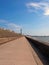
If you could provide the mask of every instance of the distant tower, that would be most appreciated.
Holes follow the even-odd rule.
[[[20,34],[22,34],[22,27],[20,30]]]

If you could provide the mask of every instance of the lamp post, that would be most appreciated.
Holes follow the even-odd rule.
[[[20,30],[20,34],[22,34],[22,27]]]

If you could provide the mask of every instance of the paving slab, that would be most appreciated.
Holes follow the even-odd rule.
[[[25,37],[21,37],[21,38],[8,42],[0,46],[0,65],[37,65],[37,63],[36,63],[31,51],[29,44],[29,43]]]

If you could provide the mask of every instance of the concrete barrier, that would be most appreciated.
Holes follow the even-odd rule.
[[[49,59],[49,44],[48,43],[44,43],[33,39],[29,37],[26,37],[30,43],[32,47],[32,45],[33,45],[40,50],[40,51],[45,57]]]

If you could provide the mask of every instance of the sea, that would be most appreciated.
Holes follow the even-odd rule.
[[[49,36],[32,36],[33,39],[43,42],[48,42],[49,44]]]

